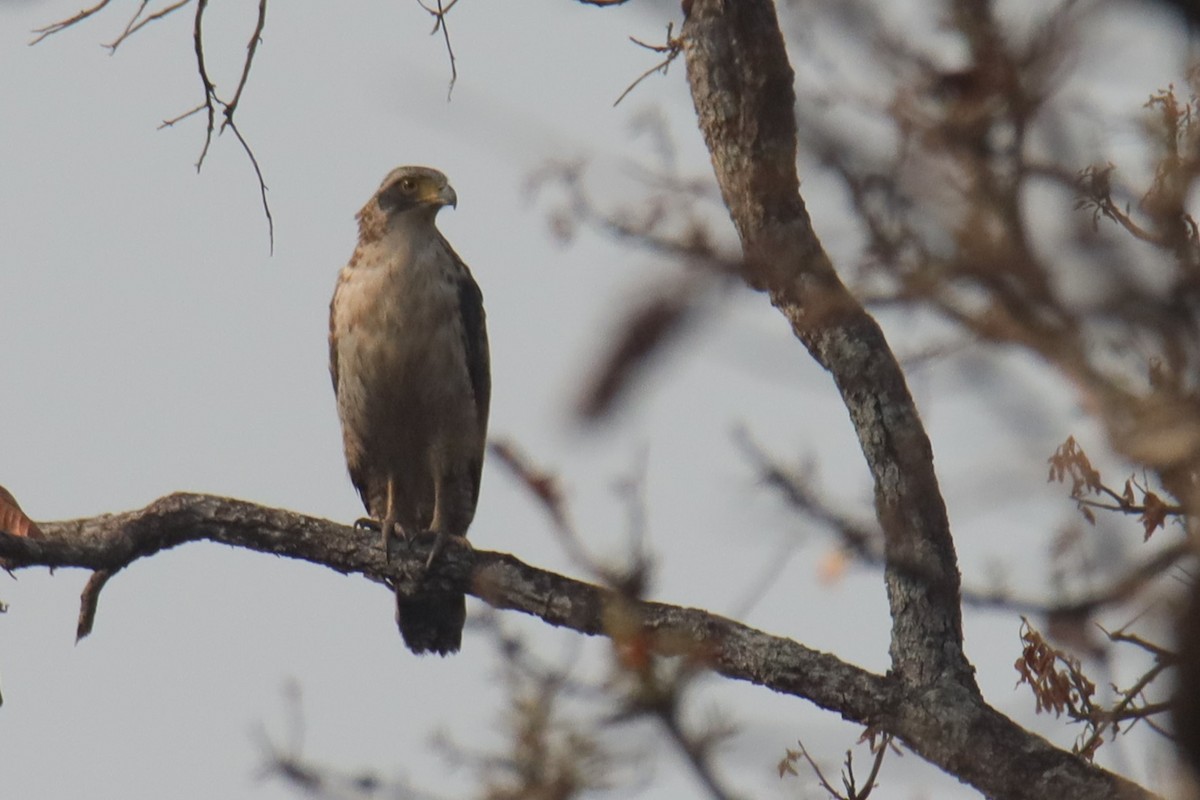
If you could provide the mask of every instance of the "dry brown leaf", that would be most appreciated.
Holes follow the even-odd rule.
[[[829,552],[820,559],[817,566],[817,576],[820,583],[824,585],[830,585],[836,583],[843,577],[849,564],[849,557],[845,550],[839,548]]]
[[[1145,540],[1149,539],[1155,530],[1160,527],[1165,527],[1165,522],[1168,512],[1168,507],[1159,496],[1152,492],[1145,491],[1144,510],[1139,520],[1144,526]]]
[[[13,536],[39,539],[44,537],[36,524],[23,512],[12,494],[0,485],[0,530]]]

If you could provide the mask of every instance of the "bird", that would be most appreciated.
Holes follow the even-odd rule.
[[[386,558],[397,530],[404,539],[426,531],[436,534],[426,570],[451,537],[464,537],[474,517],[479,495],[491,393],[490,356],[482,294],[470,270],[434,224],[437,214],[445,206],[457,207],[457,194],[441,171],[424,166],[402,166],[390,171],[358,214],[358,241],[350,260],[340,271],[330,306],[329,359],[348,472],[370,517],[359,522],[379,525]],[[403,594],[396,588],[396,621],[405,644],[412,652],[445,655],[459,651],[466,612],[464,594]]]

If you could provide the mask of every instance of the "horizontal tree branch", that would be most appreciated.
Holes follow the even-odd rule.
[[[1150,794],[1121,778],[1096,767],[1026,731],[982,702],[975,694],[948,682],[922,689],[865,670],[786,638],[773,636],[706,611],[623,597],[614,591],[531,566],[506,553],[449,547],[426,577],[422,573],[430,541],[416,541],[385,562],[376,533],[285,510],[209,495],[178,493],[160,499],[139,510],[59,522],[38,523],[44,538],[36,539],[0,534],[0,556],[12,570],[39,567],[75,567],[115,573],[136,560],[188,542],[204,540],[306,561],[347,574],[360,574],[375,582],[417,582],[421,591],[466,591],[496,608],[517,610],[588,635],[629,636],[630,622],[647,645],[659,654],[698,657],[719,674],[805,699],[855,722],[893,733],[917,753],[995,798],[1151,798]]]

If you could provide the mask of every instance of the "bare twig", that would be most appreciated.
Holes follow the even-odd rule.
[[[983,609],[1018,612],[1023,615],[1037,615],[1052,620],[1085,622],[1104,608],[1131,600],[1156,579],[1195,552],[1185,539],[1158,550],[1105,585],[1085,595],[1057,602],[1015,597],[1003,591],[966,588],[962,590],[963,605]],[[832,531],[843,551],[865,566],[878,567],[883,564],[881,533],[875,526],[855,520],[829,506],[807,483],[805,478],[770,458],[745,430],[735,431],[735,439],[749,458],[764,484],[779,491],[790,507]],[[1123,505],[1121,510],[1130,512],[1138,510],[1137,506]]]
[[[767,485],[778,490],[791,507],[833,530],[837,535],[841,546],[864,564],[881,565],[883,560],[882,534],[872,525],[856,522],[823,504],[815,493],[806,485],[805,481],[781,465],[771,460],[743,427],[735,432],[734,437],[761,476],[762,481]]]
[[[992,608],[1016,611],[1023,614],[1036,614],[1049,618],[1085,620],[1104,608],[1130,600],[1157,578],[1184,559],[1192,555],[1193,551],[1186,542],[1178,542],[1160,550],[1141,562],[1128,569],[1124,574],[1097,590],[1079,598],[1056,603],[1048,603],[1012,597],[1001,592],[991,592],[979,590],[964,591],[963,604],[984,608]]]
[[[629,534],[630,538],[629,551],[636,562],[643,563],[647,562],[648,508],[646,494],[648,463],[648,450],[643,447],[638,455],[631,475],[617,483],[617,489],[626,503]]]
[[[1089,721],[1092,726],[1092,733],[1077,749],[1082,754],[1089,759],[1104,740],[1103,735],[1110,727],[1115,734],[1119,731],[1118,723],[1122,721],[1144,719],[1153,714],[1165,713],[1170,710],[1172,704],[1166,703],[1134,705],[1142,699],[1143,693],[1149,685],[1171,666],[1171,662],[1159,660],[1129,688],[1121,692],[1121,700],[1110,709],[1097,709],[1090,717]]]
[[[539,190],[546,184],[554,183],[566,193],[566,199],[562,213],[572,221],[582,223],[618,240],[635,244],[648,252],[677,260],[691,271],[726,277],[740,276],[744,265],[741,256],[724,252],[712,240],[709,226],[705,220],[690,215],[675,221],[682,232],[678,234],[663,233],[669,218],[662,207],[656,204],[645,210],[623,209],[611,213],[597,207],[583,186],[583,165],[576,162],[556,162],[535,174],[529,182],[534,190]]]
[[[150,0],[141,0],[136,10],[130,17],[122,33],[111,43],[107,47],[112,55],[117,47],[130,33],[149,4]]]
[[[111,0],[101,0],[96,5],[82,10],[73,16],[69,18],[55,22],[41,28],[36,29],[32,32],[38,35],[28,44],[35,45],[49,36],[56,34],[94,15],[105,8]]]
[[[563,540],[563,544],[572,559],[583,565],[589,565],[593,562],[575,531],[571,521],[556,477],[532,464],[514,443],[506,441],[492,441],[489,446],[489,453],[507,467],[547,514],[555,531]]]
[[[799,539],[789,536],[769,555],[765,563],[753,578],[745,582],[744,594],[730,606],[730,615],[736,618],[745,618],[767,594],[783,574],[792,556],[799,545]]]
[[[141,7],[135,15],[131,17],[125,29],[119,37],[105,47],[115,54],[116,49],[128,38],[148,24],[162,19],[177,10],[189,4],[193,0],[178,0],[174,3],[148,15],[145,18],[138,20],[149,0],[144,0]]]
[[[856,800],[867,800],[877,783],[878,776],[885,756],[889,749],[894,749],[893,738],[890,734],[884,734],[878,745],[873,744],[873,736],[871,746],[874,751],[875,757],[864,787],[858,795]]]
[[[705,742],[690,736],[682,729],[677,707],[661,709],[658,717],[673,742],[681,753],[711,797],[715,800],[734,800],[736,796],[723,786],[715,771]]]
[[[847,749],[841,779],[845,794],[837,790],[825,776],[823,772],[801,741],[797,741],[798,749],[788,749],[778,768],[781,779],[786,773],[797,777],[799,773],[794,766],[798,760],[803,759],[817,778],[819,784],[834,800],[867,800],[875,787],[884,757],[889,749],[896,749],[891,736],[883,733],[882,739],[876,744],[875,739],[878,732],[870,727],[860,739],[859,744],[869,739],[869,746],[873,756],[872,766],[864,786],[859,790],[853,768],[853,751]]]
[[[1132,644],[1152,655],[1158,660],[1172,667],[1179,659],[1176,652],[1150,642],[1140,636],[1134,634],[1130,634],[1120,631],[1104,631],[1110,640],[1114,642]]]
[[[193,0],[179,0],[147,15],[142,17],[152,0],[141,0],[137,7],[129,17],[122,32],[111,42],[103,46],[113,54],[121,44],[148,24],[162,19],[191,2]],[[108,6],[110,0],[103,0],[94,6],[83,10],[71,17],[34,30],[37,35],[29,44],[36,44],[49,36],[60,32],[93,16]]]
[[[118,570],[114,569],[102,569],[94,572],[86,583],[81,595],[81,605],[76,634],[76,643],[90,634],[93,628],[100,592],[108,581]]]
[[[571,519],[557,480],[554,475],[535,466],[511,441],[493,441],[489,446],[489,453],[507,467],[548,516],[553,531],[570,559],[604,584],[611,587],[629,586],[629,576],[623,576],[604,566],[588,550]],[[641,594],[635,590],[634,595]]]
[[[267,198],[267,190],[261,169],[255,155],[237,127],[230,117],[225,124],[231,129],[246,153],[251,163],[257,177],[259,185],[261,201],[268,224],[270,253],[273,253],[273,218]]]
[[[670,64],[681,54],[683,45],[681,38],[673,36],[673,23],[668,23],[665,44],[661,45],[652,45],[630,36],[630,40],[639,46],[657,53],[665,53],[667,58],[644,72],[629,85],[613,103],[614,108],[644,80],[654,73],[659,72],[666,76]]]
[[[258,181],[261,201],[268,224],[269,246],[273,253],[273,218],[267,197],[267,189],[261,168],[255,155],[233,119],[246,85],[265,23],[268,0],[259,0],[255,28],[247,47],[247,53],[233,99],[222,101],[217,94],[215,85],[209,76],[205,60],[203,30],[203,17],[209,0],[197,0],[197,9],[193,32],[193,40],[198,75],[201,79],[205,98],[201,107],[206,111],[206,127],[204,144],[196,164],[197,172],[201,170],[211,144],[215,129],[216,105],[222,105],[224,119],[218,132],[222,132],[227,128],[233,132],[251,163]],[[191,115],[193,110],[162,124],[169,126]]]
[[[201,169],[211,143],[215,128],[215,104],[217,100],[215,92],[215,86],[209,77],[205,61],[203,32],[202,28],[204,15],[208,0],[197,0],[197,7],[193,30],[193,43],[198,75],[201,79],[204,95],[203,107],[206,113],[206,129],[204,143],[199,157],[195,165],[198,173]]]
[[[203,145],[195,165],[198,172],[202,169],[214,137],[228,128],[232,131],[250,162],[259,185],[261,202],[268,225],[270,247],[273,253],[274,228],[273,218],[267,197],[267,186],[257,157],[235,122],[235,115],[246,87],[266,22],[267,0],[258,0],[256,21],[232,98],[226,101],[219,96],[206,62],[203,26],[209,0],[197,0],[192,32],[193,50],[197,73],[202,83],[203,101],[195,107],[162,122],[158,129],[170,127],[203,111],[206,119]],[[127,20],[123,31],[106,47],[113,53],[126,40],[150,23],[160,20],[189,4],[193,0],[176,0],[146,15],[151,0],[142,0]],[[48,36],[86,20],[106,7],[110,0],[105,0],[71,17],[35,31],[38,35],[30,44],[35,44]],[[218,129],[217,122],[218,105],[221,110],[223,120]]]
[[[681,714],[682,699],[690,681],[706,668],[712,654],[704,647],[695,647],[694,643],[681,642],[684,657],[668,663],[656,658],[657,648],[645,628],[639,630],[637,606],[627,603],[625,608],[613,615],[616,622],[612,626],[615,661],[620,679],[615,685],[625,687],[618,703],[621,709],[613,721],[621,721],[643,717],[653,719],[664,729],[712,800],[733,800],[734,795],[724,787],[716,772],[711,755],[712,746],[729,731],[714,726],[698,735],[685,730]]]
[[[257,49],[261,41],[263,30],[265,26],[267,6],[267,0],[259,0],[255,28],[247,46],[247,53],[236,89],[233,98],[225,104],[224,114],[226,118],[226,124],[232,124],[232,119],[246,85]]]
[[[799,751],[788,751],[788,756],[792,757],[794,753],[804,758],[816,776],[820,785],[832,797],[844,800],[840,794],[830,783],[826,778],[820,768],[805,747],[802,742],[798,741]]]
[[[418,4],[436,19],[430,35],[435,35],[440,30],[443,37],[450,64],[451,76],[447,91],[447,101],[450,101],[457,78],[456,57],[452,47],[446,17],[450,10],[457,4],[458,0],[452,0],[444,5],[442,0],[437,0],[437,8],[427,7],[422,0],[418,0]]]
[[[171,127],[180,122],[204,110],[206,106],[203,103],[175,117],[163,121],[159,126],[160,130],[164,128]]]

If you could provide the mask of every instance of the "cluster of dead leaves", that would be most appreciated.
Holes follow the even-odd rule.
[[[1080,716],[1091,704],[1091,700],[1096,690],[1095,684],[1083,674],[1079,659],[1050,645],[1034,627],[1023,616],[1021,629],[1022,653],[1014,665],[1020,676],[1017,686],[1024,682],[1030,686],[1035,696],[1037,712],[1052,711],[1059,717],[1066,710],[1073,716]]]
[[[11,493],[0,485],[0,531],[13,536],[33,538],[42,538],[42,534],[35,522],[24,513]]]
[[[1168,517],[1182,514],[1182,508],[1169,503],[1134,476],[1127,478],[1120,492],[1104,483],[1101,473],[1093,467],[1088,458],[1073,436],[1069,436],[1048,459],[1049,467],[1048,481],[1071,484],[1070,497],[1074,499],[1081,514],[1091,524],[1095,524],[1095,510],[1100,509],[1137,516],[1143,528],[1145,541],[1158,529],[1164,528]]]

